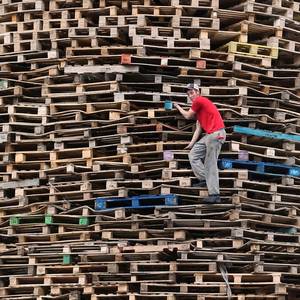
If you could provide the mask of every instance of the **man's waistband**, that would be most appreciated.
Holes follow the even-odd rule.
[[[225,130],[225,128],[221,128],[219,129],[218,129],[212,132],[208,133],[205,134],[212,134],[219,131],[224,130]]]

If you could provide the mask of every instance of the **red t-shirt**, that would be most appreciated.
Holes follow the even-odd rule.
[[[211,102],[208,98],[200,96],[198,96],[193,100],[191,108],[196,114],[197,119],[204,131],[209,134],[214,132],[223,128],[225,128],[223,120],[217,108],[214,103]]]

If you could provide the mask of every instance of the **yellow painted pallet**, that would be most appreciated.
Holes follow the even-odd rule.
[[[257,44],[243,43],[231,41],[222,47],[221,46],[221,50],[225,48],[228,52],[229,53],[233,53],[251,56],[262,57],[270,57],[274,59],[278,59],[278,48],[260,45]]]

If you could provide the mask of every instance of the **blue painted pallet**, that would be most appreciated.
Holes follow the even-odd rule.
[[[249,135],[253,135],[255,136],[271,138],[276,139],[293,141],[300,142],[300,135],[287,134],[283,133],[278,133],[270,131],[245,127],[235,125],[233,128],[233,132]]]
[[[125,208],[149,208],[157,206],[173,206],[178,205],[178,199],[177,195],[173,194],[167,194],[163,195],[142,195],[130,197],[122,198],[118,197],[111,198],[97,197],[95,203],[95,210],[104,210],[124,207]]]
[[[300,169],[299,167],[291,166],[283,164],[275,163],[264,162],[260,162],[244,160],[222,159],[220,159],[218,163],[220,168],[222,169],[226,169],[239,168],[251,170],[261,173],[278,174],[283,175],[287,175],[291,176],[300,177]]]

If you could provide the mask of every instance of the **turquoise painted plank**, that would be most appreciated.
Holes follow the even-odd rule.
[[[235,125],[233,128],[233,131],[237,133],[240,133],[248,135],[252,135],[257,136],[270,138],[277,139],[295,141],[300,142],[300,135],[296,135],[281,133],[277,133],[270,131],[258,129],[254,129],[252,128],[239,126]]]

